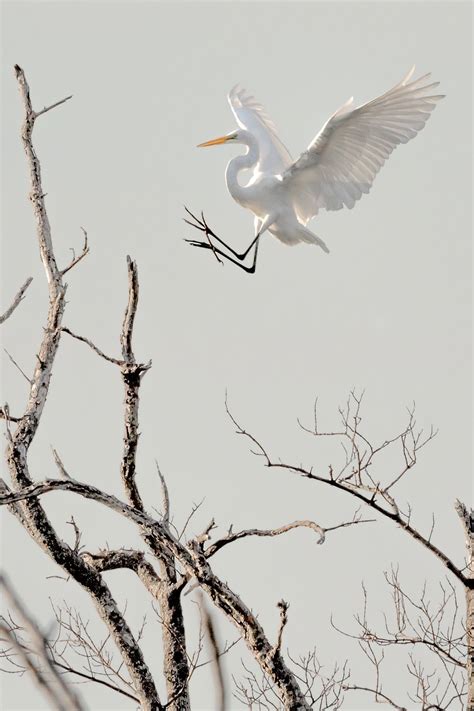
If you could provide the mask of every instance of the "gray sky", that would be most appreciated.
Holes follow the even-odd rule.
[[[115,356],[126,295],[126,253],[138,261],[141,290],[135,342],[137,357],[154,361],[142,387],[139,481],[150,511],[160,503],[153,457],[168,478],[176,521],[183,522],[193,503],[206,497],[194,525],[197,532],[214,516],[222,528],[277,527],[298,517],[333,526],[354,513],[353,501],[289,475],[265,469],[230,423],[223,408],[226,388],[234,415],[266,444],[274,456],[324,469],[341,458],[336,443],[320,444],[299,430],[295,418],[310,421],[315,394],[328,429],[337,425],[337,409],[351,388],[366,389],[364,412],[373,439],[385,439],[404,426],[407,406],[416,401],[419,425],[441,430],[399,492],[401,501],[411,500],[416,524],[426,533],[436,515],[435,540],[460,561],[464,553],[462,532],[451,504],[455,498],[471,499],[471,56],[471,9],[469,3],[231,3],[3,2],[2,66],[3,122],[2,298],[6,304],[27,275],[35,278],[23,304],[2,329],[2,343],[30,373],[47,308],[46,286],[35,240],[24,157],[18,136],[21,110],[12,68],[15,61],[25,69],[37,108],[73,93],[73,101],[42,118],[34,130],[59,263],[80,247],[80,225],[89,231],[91,254],[70,276],[65,324]],[[247,246],[252,234],[253,217],[233,202],[224,186],[224,168],[236,148],[195,149],[196,144],[234,128],[225,93],[238,81],[264,104],[293,155],[304,149],[331,113],[353,94],[358,104],[390,88],[416,62],[418,75],[430,70],[446,95],[417,139],[396,150],[356,209],[322,214],[309,226],[328,243],[330,256],[310,246],[286,247],[267,233],[262,242],[257,273],[252,278],[188,246],[182,237],[195,235],[182,221],[183,204],[206,213],[210,225],[236,246]],[[415,594],[426,577],[434,588],[445,575],[442,566],[390,525],[380,522],[334,533],[321,548],[308,530],[277,539],[240,542],[216,556],[216,569],[251,606],[272,637],[279,623],[275,604],[282,597],[291,603],[286,642],[296,656],[315,646],[326,665],[350,656],[355,681],[371,683],[370,671],[357,650],[330,628],[329,614],[346,627],[361,604],[360,582],[364,578],[377,612],[389,603],[382,573],[394,562]],[[121,390],[119,372],[78,343],[63,338],[42,423],[30,455],[35,478],[54,475],[50,446],[56,447],[72,475],[120,496]],[[1,519],[3,565],[31,608],[46,626],[52,619],[48,598],[70,600],[94,619],[87,597],[71,583],[45,578],[57,570],[4,510]],[[113,514],[57,493],[42,501],[55,524],[72,541],[67,519],[74,513],[88,548],[137,544],[136,534]],[[45,709],[27,678],[1,677],[2,709]],[[123,572],[108,576],[118,601],[126,601],[132,625],[137,626],[149,604],[136,581]],[[27,384],[2,351],[2,399],[14,413],[24,406]],[[193,683],[193,710],[213,708],[209,671],[201,671]],[[91,709],[130,708],[112,694],[81,687]],[[403,662],[386,669],[386,693],[409,689]],[[144,652],[160,681],[160,661],[151,614]],[[227,673],[239,673],[246,651],[239,644],[226,662]],[[362,694],[348,698],[345,708],[373,708]],[[187,601],[186,616],[195,633],[196,607]],[[219,617],[221,638],[234,639],[234,631]],[[387,459],[377,476],[390,475],[398,460]]]

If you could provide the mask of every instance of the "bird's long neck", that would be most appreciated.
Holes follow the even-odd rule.
[[[259,159],[259,153],[258,144],[253,135],[249,132],[245,132],[241,137],[240,142],[246,146],[247,150],[245,154],[237,156],[228,163],[226,170],[226,184],[231,195],[237,202],[241,202],[245,200],[246,192],[247,188],[239,183],[238,176],[241,170],[253,168],[257,163]]]

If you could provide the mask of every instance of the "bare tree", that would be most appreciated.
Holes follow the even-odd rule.
[[[190,710],[189,682],[195,672],[207,663],[214,664],[219,709],[227,709],[228,697],[220,657],[241,640],[248,649],[241,679],[235,679],[234,698],[251,709],[340,709],[347,693],[369,692],[375,700],[403,711],[404,703],[387,694],[383,683],[385,652],[408,647],[409,700],[422,709],[474,708],[474,513],[459,501],[454,504],[466,537],[467,557],[461,566],[433,542],[434,523],[426,535],[413,523],[410,505],[402,506],[395,496],[396,487],[417,462],[418,453],[436,434],[417,430],[414,411],[410,409],[406,428],[389,439],[374,444],[361,427],[361,397],[352,392],[345,407],[340,409],[341,427],[333,431],[320,431],[316,406],[313,427],[300,426],[314,437],[340,440],[345,455],[340,467],[329,466],[326,472],[273,459],[260,441],[242,427],[227,409],[239,435],[246,437],[267,467],[281,469],[355,498],[358,504],[393,522],[441,563],[448,577],[439,585],[438,602],[426,588],[417,595],[402,586],[397,568],[384,575],[391,594],[392,612],[385,614],[381,624],[372,622],[368,593],[363,586],[363,610],[355,616],[356,630],[335,629],[356,640],[373,670],[371,685],[352,679],[346,661],[327,670],[319,661],[315,649],[299,657],[285,650],[284,636],[291,617],[288,602],[278,601],[274,632],[268,633],[239,595],[214,572],[212,558],[223,548],[244,538],[284,536],[297,528],[309,529],[321,545],[334,530],[372,521],[356,511],[350,520],[324,526],[311,520],[298,520],[270,529],[253,528],[234,532],[232,525],[219,537],[214,519],[200,533],[187,535],[190,523],[199,505],[194,507],[180,531],[172,519],[170,498],[165,478],[157,465],[162,497],[162,514],[152,516],[146,508],[137,483],[136,459],[139,439],[139,399],[142,382],[153,363],[138,360],[132,344],[139,296],[138,266],[127,256],[128,296],[120,334],[121,356],[108,355],[91,340],[64,325],[67,285],[63,278],[90,253],[86,230],[82,250],[62,269],[58,267],[44,197],[40,164],[31,138],[37,120],[71,96],[35,112],[23,69],[14,67],[25,114],[21,134],[30,174],[30,198],[35,216],[39,249],[48,284],[49,300],[43,335],[39,344],[32,378],[25,375],[30,393],[23,412],[11,414],[7,403],[0,410],[7,437],[6,461],[11,481],[0,480],[0,503],[13,514],[35,542],[71,580],[87,592],[104,626],[104,636],[95,636],[81,613],[67,604],[53,604],[54,629],[46,631],[32,619],[4,577],[0,581],[10,600],[10,613],[0,619],[1,644],[0,658],[11,672],[32,674],[53,708],[84,709],[83,702],[67,682],[74,679],[104,687],[144,709]],[[50,380],[63,334],[83,344],[118,370],[124,391],[123,440],[120,470],[124,500],[76,478],[53,448],[53,460],[58,475],[36,482],[29,468],[28,453],[37,432],[49,394]],[[40,501],[44,494],[63,490],[108,509],[137,527],[143,547],[110,549],[99,542],[96,551],[85,550],[81,543],[82,533],[73,516],[74,545],[66,543],[51,523]],[[135,575],[149,595],[161,632],[166,700],[159,697],[158,684],[142,651],[144,624],[134,634],[107,581],[107,572],[121,568]],[[238,630],[236,640],[221,647],[216,630],[217,620],[200,597],[201,624],[197,650],[190,651],[181,596],[198,587],[221,614]],[[379,477],[381,452],[397,447],[402,463],[399,470]],[[13,315],[30,283],[28,278],[0,319],[1,324]],[[202,660],[205,635],[210,640],[210,658]],[[460,608],[459,589],[465,597],[466,611]]]
[[[89,595],[105,628],[105,636],[97,641],[80,613],[67,605],[53,607],[56,628],[47,636],[39,628],[17,605],[2,622],[4,644],[1,657],[14,671],[32,671],[55,708],[81,708],[81,703],[64,682],[63,676],[102,685],[144,709],[182,711],[190,708],[189,681],[194,671],[204,663],[199,661],[203,638],[196,653],[189,653],[181,597],[188,583],[200,587],[217,609],[234,625],[253,662],[280,705],[287,709],[310,709],[318,698],[331,698],[324,708],[337,708],[342,698],[341,681],[322,679],[322,690],[318,695],[313,687],[320,674],[314,655],[295,661],[285,657],[281,642],[287,620],[288,605],[279,602],[280,623],[274,644],[244,600],[213,571],[211,559],[221,549],[245,537],[284,535],[296,528],[309,528],[322,544],[327,534],[337,529],[366,522],[358,513],[351,520],[326,527],[311,520],[298,520],[273,529],[252,529],[234,532],[231,525],[225,535],[210,542],[216,528],[214,518],[203,532],[184,540],[184,529],[178,533],[170,514],[170,499],[165,479],[158,469],[162,492],[162,514],[157,517],[146,511],[136,478],[136,458],[138,443],[139,394],[143,379],[153,364],[137,360],[133,347],[133,330],[139,295],[138,266],[127,257],[128,297],[120,335],[121,357],[108,355],[85,336],[79,335],[63,324],[67,286],[63,278],[90,252],[85,230],[83,250],[63,268],[58,267],[45,201],[40,164],[33,145],[33,131],[39,118],[69,100],[70,96],[38,111],[34,110],[24,70],[14,67],[24,111],[21,135],[30,175],[30,199],[34,212],[40,256],[46,275],[49,297],[45,326],[35,359],[34,375],[28,379],[29,395],[24,411],[13,416],[5,403],[1,411],[7,438],[6,461],[10,477],[9,483],[0,478],[0,504],[9,509],[39,547],[58,565],[70,581],[74,581]],[[50,381],[63,334],[81,342],[119,370],[125,394],[121,472],[124,500],[74,478],[55,449],[52,454],[58,476],[35,482],[29,466],[29,449],[36,435],[49,394]],[[80,528],[71,516],[75,541],[72,546],[62,539],[48,517],[40,498],[53,491],[66,491],[91,501],[93,506],[104,506],[136,527],[143,541],[143,549],[120,548],[116,550],[100,547],[94,552],[83,550]],[[167,701],[160,698],[156,683],[141,647],[142,628],[135,635],[106,580],[108,571],[124,568],[137,576],[152,600],[161,630]],[[219,649],[211,614],[202,605],[204,622],[213,647],[212,660],[219,672],[219,659],[232,645]],[[21,289],[1,321],[11,317],[30,281]],[[226,707],[226,696],[220,672],[221,708]],[[34,664],[30,654],[41,645],[42,653]]]

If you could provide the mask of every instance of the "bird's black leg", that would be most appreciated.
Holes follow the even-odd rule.
[[[187,240],[185,240],[193,246],[212,250],[215,254],[219,255],[244,271],[248,273],[255,273],[259,243],[258,236],[251,246],[255,243],[255,248],[252,265],[248,266],[244,265],[241,261],[237,261],[227,254],[222,251],[218,248],[206,242]],[[248,249],[246,253],[248,253]]]
[[[240,261],[244,260],[250,251],[258,242],[259,234],[256,236],[249,246],[243,253],[239,253],[215,234],[215,233],[207,224],[203,213],[201,213],[201,218],[196,217],[189,209],[185,207],[186,211],[195,222],[192,222],[184,218],[185,222],[199,231],[204,232],[208,240],[209,244],[205,242],[200,242],[193,240],[184,240],[195,246],[200,246],[212,249],[216,257],[218,254],[225,257],[226,255],[212,245],[210,238],[211,237],[221,244],[223,246]],[[233,261],[231,258],[229,261]]]

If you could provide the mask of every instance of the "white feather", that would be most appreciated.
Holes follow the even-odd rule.
[[[441,95],[435,95],[430,92],[438,83],[426,83],[429,73],[409,83],[414,71],[414,66],[404,79],[387,92],[369,102],[351,110],[352,98],[332,115],[305,151],[283,174],[283,183],[290,193],[299,220],[305,224],[322,209],[337,210],[345,206],[351,209],[364,193],[368,193],[378,172],[394,148],[401,143],[405,143],[415,136],[424,126]]]
[[[259,160],[253,172],[276,175],[281,173],[291,165],[293,161],[289,152],[277,135],[276,128],[273,122],[266,113],[262,105],[257,102],[254,97],[247,95],[243,89],[236,85],[229,93],[228,98],[229,104],[239,126],[252,133],[258,142],[259,152]]]

